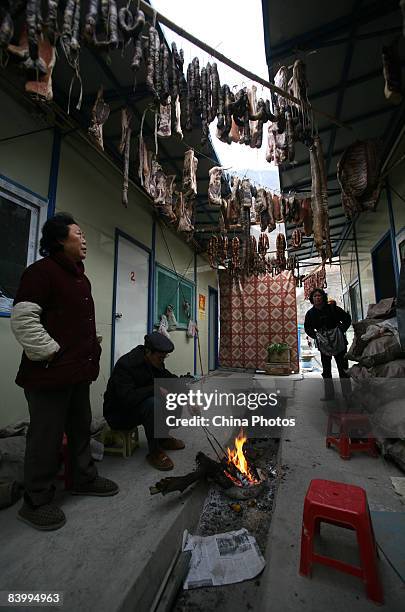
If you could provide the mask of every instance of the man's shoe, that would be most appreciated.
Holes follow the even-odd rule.
[[[73,486],[70,494],[76,495],[99,496],[103,497],[116,495],[119,491],[118,485],[113,481],[103,477],[97,476],[96,479],[91,482],[79,485]]]
[[[56,530],[62,527],[66,522],[66,518],[64,512],[58,507],[52,504],[47,504],[37,507],[33,507],[24,502],[17,515],[17,518],[22,521],[39,530],[49,531],[52,530]]]
[[[148,454],[146,457],[147,461],[155,468],[162,471],[169,471],[173,469],[174,465],[170,458],[161,450],[160,449]]]
[[[180,450],[185,448],[185,444],[182,440],[169,436],[168,438],[164,438],[159,440],[159,445],[162,449],[167,450]]]

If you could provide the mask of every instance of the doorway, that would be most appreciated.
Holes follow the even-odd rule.
[[[372,262],[375,290],[376,302],[384,298],[395,297],[397,292],[396,285],[391,238],[390,232],[388,231],[372,250]]]
[[[218,308],[218,291],[212,287],[208,287],[209,291],[208,316],[208,366],[209,372],[218,369],[218,339],[219,335],[218,324],[219,315]]]
[[[150,328],[149,287],[151,256],[151,251],[120,230],[116,230],[115,245],[114,291],[113,296],[112,331],[112,368],[120,357],[128,352],[138,345],[144,343],[144,337]]]

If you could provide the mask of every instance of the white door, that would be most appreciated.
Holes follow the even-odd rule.
[[[114,335],[114,364],[122,356],[138,345],[144,343],[144,337],[148,330],[148,299],[149,277],[150,253],[119,234],[116,255],[116,289],[115,306],[113,315]]]

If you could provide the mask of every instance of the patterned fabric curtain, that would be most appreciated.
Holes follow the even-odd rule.
[[[265,275],[258,277],[253,276],[242,280],[233,280],[228,273],[219,272],[220,300],[220,348],[219,361],[221,367],[264,369],[267,358],[267,346],[271,343],[287,343],[291,350],[291,363],[293,372],[299,372],[298,355],[298,337],[295,281],[291,272],[286,271],[276,276]]]

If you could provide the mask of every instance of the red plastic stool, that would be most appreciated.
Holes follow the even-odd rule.
[[[68,458],[68,454],[67,437],[64,433],[63,438],[61,452],[63,467],[63,472],[57,477],[59,480],[63,480],[65,485],[65,489],[68,490],[72,488],[72,478],[69,460]]]
[[[375,438],[371,435],[372,429],[368,416],[364,414],[333,413],[329,415],[328,422],[326,442],[327,449],[332,445],[336,446],[339,450],[341,459],[350,459],[352,451],[364,451],[369,452],[374,458],[378,456]],[[351,439],[351,432],[357,429],[363,429],[369,436],[355,443]],[[337,425],[339,430],[337,433],[333,433],[334,425]]]
[[[361,487],[326,480],[316,479],[311,481],[305,498],[303,516],[301,543],[300,574],[304,576],[311,576],[313,562],[329,566],[362,579],[366,586],[367,597],[377,603],[383,603],[383,592],[379,577],[377,566],[377,550],[367,500],[366,492]],[[361,562],[361,567],[315,553],[313,549],[313,540],[315,533],[320,533],[320,522],[324,522],[350,529],[356,530]]]

